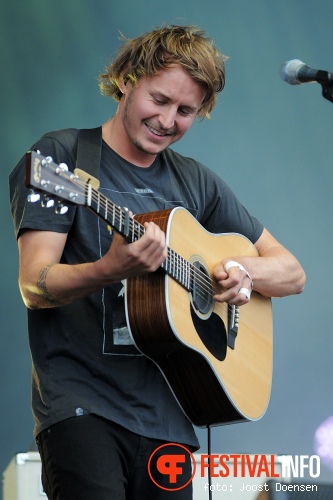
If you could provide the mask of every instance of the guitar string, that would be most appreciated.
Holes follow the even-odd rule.
[[[179,272],[184,274],[184,261],[190,270],[190,279],[194,280],[203,300],[205,300],[207,293],[211,298],[216,290],[216,285],[212,279],[208,275],[185,260],[185,259],[168,247],[168,254],[167,261],[173,263],[176,268],[176,276],[179,276]],[[118,223],[120,228],[125,225],[125,219],[126,217],[124,209],[116,205],[110,200],[107,199],[103,194],[96,190],[91,185],[91,198],[99,208],[97,208],[97,211],[100,215],[101,209],[108,215],[110,215],[108,204],[113,204],[112,216],[113,224]],[[145,230],[144,226],[139,223],[130,217],[128,225],[132,226],[130,233],[139,238],[143,235]],[[89,185],[76,176],[69,180],[80,187],[84,189],[85,193]]]
[[[195,280],[198,296],[204,300],[206,300],[207,293],[210,299],[216,292],[216,285],[211,278],[194,266],[186,261],[185,259],[168,247],[168,256],[167,261],[173,263],[176,267],[176,277],[181,273],[180,264],[184,270],[184,261],[190,269],[190,279]],[[124,226],[125,212],[122,208],[116,205],[105,197],[100,193],[92,188],[91,192],[93,201],[109,215],[110,213],[108,205],[110,202],[113,208],[112,215],[113,224],[118,223],[119,227]],[[138,238],[144,234],[145,228],[134,219],[129,219],[130,231],[134,236]],[[86,188],[88,186],[84,183],[83,183]],[[101,210],[97,210],[99,214]]]
[[[212,290],[215,286],[215,284],[211,278],[191,264],[169,247],[168,248],[168,260],[172,262],[176,267],[176,274],[178,275],[182,273],[180,267],[184,269],[184,264],[190,268],[190,278],[196,279],[196,285],[200,284],[199,290],[201,289],[212,296]],[[125,213],[123,209],[114,204],[113,205],[114,208],[112,214],[113,221],[120,226],[124,226]],[[139,238],[144,234],[145,230],[144,226],[134,219],[129,219],[129,225],[132,227],[130,232],[136,237]],[[93,190],[92,192],[94,200],[103,209],[109,213],[108,206],[109,200],[99,193]],[[203,294],[201,298],[205,298]]]

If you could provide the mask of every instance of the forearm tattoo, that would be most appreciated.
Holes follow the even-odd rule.
[[[49,291],[46,285],[46,279],[48,272],[55,264],[56,263],[51,263],[45,267],[40,271],[39,276],[37,283],[37,287],[42,293],[43,298],[53,306],[57,306],[61,305],[61,302],[52,295]]]

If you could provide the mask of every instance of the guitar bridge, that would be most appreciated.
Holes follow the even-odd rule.
[[[233,349],[235,348],[235,343],[238,332],[239,320],[239,306],[233,305],[228,305],[228,338],[227,343],[230,348]]]

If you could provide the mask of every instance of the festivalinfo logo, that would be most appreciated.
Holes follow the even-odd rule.
[[[158,448],[152,453],[148,465],[148,471],[153,482],[163,490],[174,491],[187,487],[195,478],[203,480],[209,476],[215,484],[204,483],[204,490],[219,491],[231,491],[232,487],[227,480],[233,478],[244,478],[239,487],[239,491],[267,490],[268,487],[266,483],[257,486],[251,483],[251,477],[264,481],[268,479],[281,480],[307,477],[316,478],[320,477],[320,457],[316,455],[298,455],[236,454],[203,454],[194,456],[186,447],[174,443],[170,443]],[[191,467],[187,467],[190,461]]]
[[[309,456],[307,455],[285,455],[281,456],[258,454],[253,455],[243,454],[224,454],[220,455],[214,454],[208,455],[202,454],[200,461],[200,473],[203,478],[206,469],[208,469],[211,477],[243,477],[290,478],[304,478],[306,471],[313,478],[319,477],[320,473],[320,457],[316,455]],[[281,468],[281,472],[276,471]]]

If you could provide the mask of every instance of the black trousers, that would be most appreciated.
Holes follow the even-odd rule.
[[[37,442],[42,462],[42,483],[49,500],[148,500],[192,500],[191,467],[192,463],[190,454],[177,445],[146,438],[133,433],[114,423],[94,415],[84,415],[66,420],[45,430],[38,435]]]

